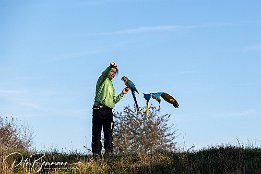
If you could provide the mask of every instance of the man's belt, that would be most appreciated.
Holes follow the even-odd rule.
[[[111,108],[104,105],[94,105],[92,109],[96,110],[101,109],[111,109]]]

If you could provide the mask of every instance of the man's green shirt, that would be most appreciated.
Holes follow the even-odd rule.
[[[113,86],[112,82],[108,77],[108,75],[111,69],[109,65],[99,78],[96,85],[96,92],[94,105],[98,105],[101,104],[106,106],[110,108],[114,108],[115,104],[121,100],[122,98],[122,96],[121,95],[115,96],[115,90]]]

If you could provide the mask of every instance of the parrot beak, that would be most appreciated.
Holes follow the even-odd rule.
[[[126,81],[126,77],[124,76],[120,79],[125,82]]]

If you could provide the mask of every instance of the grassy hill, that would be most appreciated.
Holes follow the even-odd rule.
[[[95,159],[90,155],[80,154],[76,152],[64,153],[60,153],[56,151],[48,152],[30,152],[14,149],[0,149],[1,160],[0,165],[0,173],[6,174],[19,173],[23,174],[36,173],[36,172],[41,173],[74,174],[81,173],[85,174],[92,173],[109,173],[122,174],[126,173],[145,174],[180,174],[191,174],[189,173],[197,174],[235,174],[241,173],[252,174],[261,174],[261,149],[252,147],[220,146],[215,147],[211,147],[197,151],[168,153],[161,152],[153,154],[126,154],[105,156]]]

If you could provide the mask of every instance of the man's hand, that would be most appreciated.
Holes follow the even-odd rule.
[[[126,87],[122,90],[121,96],[122,96],[128,93],[128,92],[130,88]]]
[[[117,64],[115,62],[111,62],[110,65],[112,67],[117,67]]]

